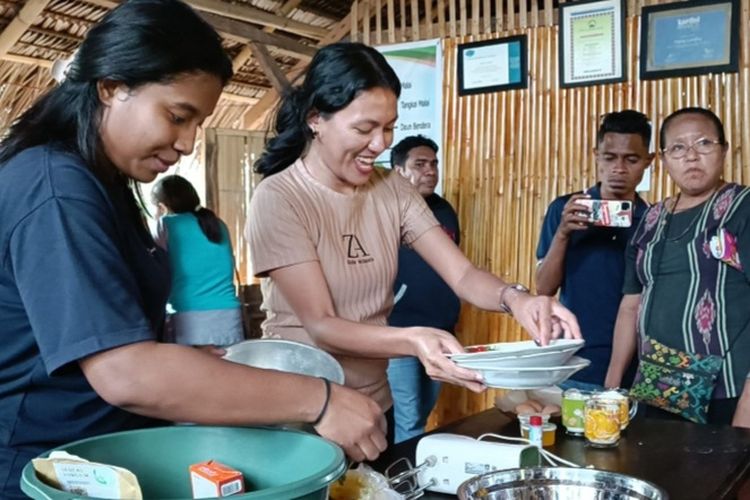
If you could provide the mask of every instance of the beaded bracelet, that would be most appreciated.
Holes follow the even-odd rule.
[[[316,419],[312,423],[313,426],[318,425],[322,419],[326,412],[329,404],[331,391],[331,384],[328,379],[323,377],[318,377],[325,382],[325,400],[323,405]]]

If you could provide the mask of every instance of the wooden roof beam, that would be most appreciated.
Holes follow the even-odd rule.
[[[6,55],[23,34],[31,25],[48,4],[50,0],[28,0],[13,19],[0,34],[0,57]]]
[[[251,42],[250,45],[253,55],[258,64],[263,71],[277,93],[282,94],[291,86],[282,70],[276,63],[264,45]]]
[[[54,61],[33,57],[14,54],[4,54],[0,59],[10,62],[36,66],[46,69],[51,70]],[[223,91],[220,98],[245,104],[254,105],[260,98],[245,96],[224,91]],[[50,73],[50,78],[52,78]]]
[[[53,62],[45,59],[37,58],[26,56],[14,54],[9,54],[7,53],[2,55],[1,59],[10,62],[37,66],[48,69],[52,69]]]
[[[268,112],[276,103],[279,98],[279,93],[273,88],[267,91],[252,108],[248,109],[243,118],[243,129],[248,130],[255,130],[261,125]],[[352,15],[351,11],[347,16],[331,29],[326,37],[318,43],[317,48],[339,41],[350,32]],[[286,75],[288,80],[293,82],[303,71],[307,66],[307,61],[299,61]],[[361,10],[357,16],[358,20],[365,16]]]
[[[289,37],[273,33],[267,33],[245,22],[239,21],[214,14],[204,12],[200,15],[205,19],[218,31],[228,37],[233,38],[242,42],[255,42],[276,47],[281,51],[296,58],[311,59],[316,51],[315,47],[302,44]]]
[[[249,45],[245,45],[235,58],[233,60],[233,69],[236,74],[253,56],[253,41]],[[300,5],[302,0],[287,0],[278,11],[281,16],[287,16],[296,8]],[[275,28],[267,26],[262,30],[267,33],[273,33]],[[282,71],[283,81],[287,81]],[[278,66],[274,62],[274,67],[278,68]],[[262,65],[261,68],[265,71]],[[274,81],[269,78],[269,80]]]
[[[243,22],[263,25],[267,34],[277,29],[319,40],[328,34],[329,30],[283,17],[293,10],[300,4],[302,0],[288,0],[291,7],[286,10],[286,3],[281,9],[282,16],[276,15],[254,7],[226,3],[221,0],[191,0],[187,2],[194,8],[206,14],[203,16],[217,31],[221,31],[220,27],[215,24],[213,20],[221,17]],[[119,0],[83,0],[89,3],[110,9],[113,9],[119,5]],[[293,49],[286,51],[294,57],[299,57],[298,53]],[[282,48],[281,46],[267,41],[252,40]],[[243,41],[251,40],[241,36],[235,36]],[[249,27],[258,30],[253,25]],[[232,32],[224,34],[231,36]],[[289,38],[285,40],[293,40]]]
[[[252,50],[249,45],[245,45],[239,53],[234,58],[232,62],[233,70],[234,73],[237,73],[244,65],[247,62],[252,58]]]
[[[296,8],[301,4],[302,0],[287,0],[281,7],[279,10],[279,15],[286,17]],[[268,33],[272,32],[276,29],[274,27],[266,26],[263,31],[270,32]]]
[[[220,0],[188,0],[189,4],[198,10],[245,22],[259,24],[303,36],[319,40],[325,37],[329,33],[326,28],[319,27],[293,20],[286,17],[273,14],[261,9],[247,5],[243,5],[230,3]]]

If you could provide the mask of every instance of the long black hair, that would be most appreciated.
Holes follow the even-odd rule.
[[[80,155],[85,163],[102,182],[109,185],[117,178],[117,169],[103,152],[99,132],[99,126],[102,108],[97,89],[98,81],[105,80],[120,82],[131,89],[150,83],[168,83],[181,75],[197,72],[203,72],[217,76],[224,85],[232,76],[232,63],[223,49],[219,35],[186,4],[178,0],[128,0],[111,11],[87,33],[74,58],[62,83],[44,95],[16,121],[0,144],[0,166],[25,149],[47,143],[56,143]]]
[[[303,83],[287,92],[283,98],[278,109],[274,127],[276,135],[268,141],[264,152],[254,165],[255,171],[266,177],[284,170],[303,154],[314,135],[307,123],[310,113],[318,111],[324,119],[347,106],[363,91],[380,87],[393,91],[396,96],[400,95],[401,87],[398,77],[380,52],[371,47],[358,43],[336,43],[322,48],[315,54],[305,74]]]
[[[223,236],[221,229],[222,223],[212,210],[201,206],[199,197],[193,185],[186,179],[178,175],[169,175],[161,178],[152,189],[152,196],[155,201],[163,204],[172,212],[178,214],[188,213],[195,216],[202,231],[209,241],[216,243],[221,243]]]

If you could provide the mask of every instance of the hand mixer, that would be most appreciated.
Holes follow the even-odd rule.
[[[553,465],[560,463],[575,467],[579,466],[555,456],[544,450],[528,444],[527,439],[488,434],[475,438],[454,434],[438,433],[425,436],[417,443],[415,466],[406,458],[399,459],[387,469],[385,474],[392,489],[398,491],[408,500],[419,498],[428,490],[441,493],[456,494],[459,485],[474,476],[502,469],[539,466],[543,457]],[[486,437],[492,437],[522,444],[513,444],[482,440]],[[399,467],[406,470],[399,471]]]

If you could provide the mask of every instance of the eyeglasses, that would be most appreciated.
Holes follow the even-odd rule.
[[[662,149],[662,153],[672,159],[681,159],[686,156],[689,150],[692,149],[698,154],[703,155],[707,155],[716,151],[718,147],[725,145],[721,142],[705,138],[701,138],[689,145],[678,143],[674,144],[666,148]]]

